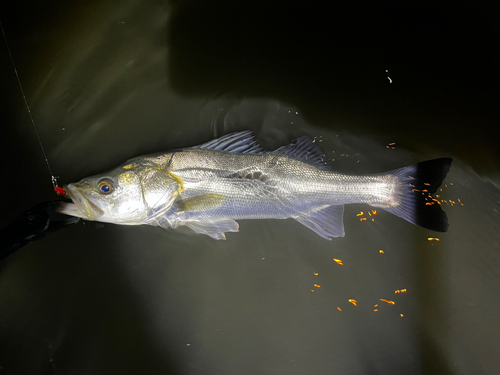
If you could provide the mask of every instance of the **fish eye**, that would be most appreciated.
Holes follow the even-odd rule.
[[[101,179],[98,183],[98,191],[103,194],[107,194],[111,193],[114,189],[114,185],[113,181],[107,178],[103,178],[105,179]]]

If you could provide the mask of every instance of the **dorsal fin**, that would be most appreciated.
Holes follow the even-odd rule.
[[[255,139],[251,131],[243,131],[239,132],[231,133],[203,144],[197,146],[191,147],[194,149],[206,149],[224,151],[242,153],[251,153],[255,154],[264,153],[260,146]]]
[[[203,144],[195,146],[190,149],[206,149],[240,153],[263,154],[281,155],[291,157],[300,160],[324,170],[331,170],[330,166],[327,164],[324,152],[313,139],[307,136],[300,137],[293,143],[279,148],[274,151],[264,151],[256,141],[251,131],[246,131],[231,133]]]
[[[303,136],[298,138],[295,142],[290,144],[286,146],[283,146],[270,153],[273,154],[280,155],[284,155],[295,158],[308,163],[317,167],[324,170],[331,170],[330,166],[327,164],[326,159],[325,153],[313,139],[307,136]]]

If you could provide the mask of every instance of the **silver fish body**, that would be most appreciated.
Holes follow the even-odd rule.
[[[323,151],[309,137],[301,137],[296,142],[271,152],[261,150],[250,132],[240,132],[227,135],[202,145],[161,154],[141,156],[130,160],[106,174],[85,179],[66,188],[74,203],[66,205],[61,212],[93,220],[132,225],[144,224],[176,228],[184,225],[216,239],[225,239],[225,232],[238,231],[237,219],[280,219],[293,218],[327,239],[344,235],[343,208],[345,204],[364,203],[387,210],[413,223],[436,230],[447,230],[446,216],[429,194],[439,187],[450,166],[451,159],[438,159],[385,173],[361,176],[336,173],[325,163]],[[426,190],[427,194],[422,195],[421,190]]]

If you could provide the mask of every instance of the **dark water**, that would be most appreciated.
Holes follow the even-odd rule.
[[[330,8],[294,7],[280,1],[251,6],[223,4],[208,6],[200,2],[68,2],[6,5],[0,16],[50,165],[62,184],[105,170],[133,156],[197,144],[232,131],[252,129],[265,148],[274,149],[304,134],[316,137],[337,169],[352,173],[377,172],[436,157],[449,156],[455,160],[441,193],[450,220],[450,230],[443,234],[429,232],[383,212],[368,218],[366,205],[345,208],[345,237],[328,242],[294,221],[241,221],[239,233],[229,234],[227,241],[151,227],[102,226],[87,222],[53,234],[18,251],[0,264],[0,374],[496,374],[498,370],[500,296],[499,155],[494,129],[498,124],[498,60],[495,53],[499,33],[497,8],[451,9],[443,7],[387,8],[366,5]],[[2,227],[36,203],[54,198],[49,175],[28,117],[5,46],[0,51],[2,99]],[[369,220],[360,223],[360,210]]]

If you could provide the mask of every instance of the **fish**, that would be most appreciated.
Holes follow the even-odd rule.
[[[93,221],[126,225],[148,225],[169,228],[187,227],[196,232],[218,240],[226,239],[225,233],[240,231],[236,220],[253,219],[294,219],[327,240],[345,235],[343,220],[344,205],[362,203],[387,211],[409,222],[433,231],[446,232],[449,225],[446,214],[432,195],[440,186],[451,167],[452,158],[435,159],[381,173],[366,175],[356,175],[336,172],[328,163],[324,152],[314,140],[305,135],[290,144],[271,151],[263,150],[249,130],[229,134],[200,145],[132,158],[110,171],[63,186],[72,203],[63,203],[57,210],[61,213]]]

